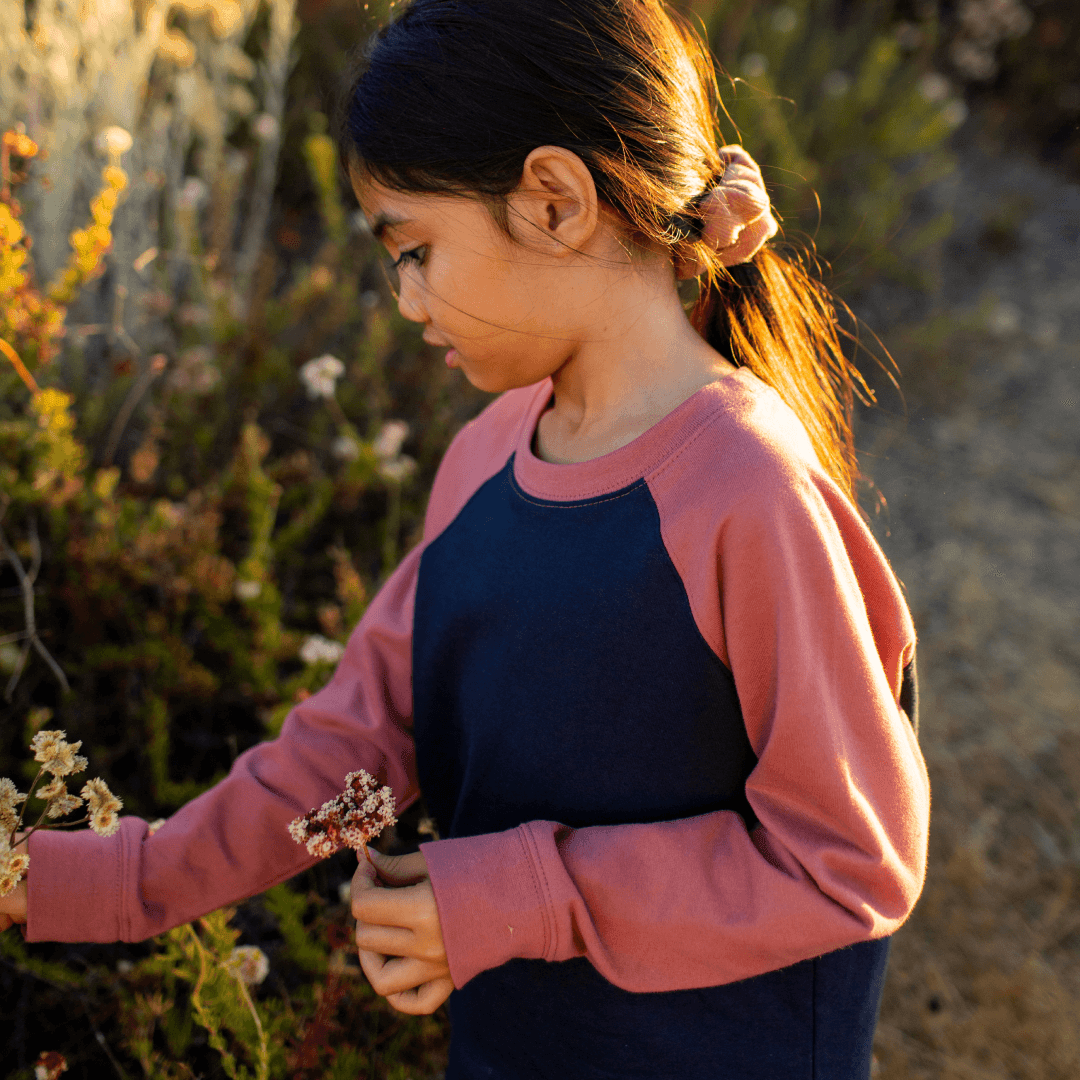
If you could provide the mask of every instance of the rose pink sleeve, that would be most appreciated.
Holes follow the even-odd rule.
[[[278,737],[241,753],[225,780],[181,808],[151,837],[145,821],[122,816],[120,831],[106,840],[88,831],[35,833],[29,843],[27,940],[138,941],[271,887],[316,862],[287,832],[287,822],[340,792],[346,772],[363,767],[390,785],[401,810],[418,796],[411,731],[411,641],[414,592],[421,551],[419,546],[410,553],[378,593],[352,635],[330,683],[290,712]]]
[[[570,829],[554,821],[532,821],[508,832],[424,843],[455,986],[514,957],[561,960],[584,955],[610,982],[638,993],[696,988],[740,980],[896,930],[911,912],[924,880],[929,811],[929,781],[914,733],[899,705],[902,671],[914,651],[914,631],[894,577],[856,511],[824,475],[751,446],[740,463],[737,447],[719,467],[738,468],[739,486],[718,498],[715,486],[680,481],[678,469],[695,467],[692,451],[649,483],[659,507],[665,544],[685,585],[699,630],[733,673],[749,738],[759,760],[745,786],[759,823],[750,831],[738,813],[721,811],[673,821]]]

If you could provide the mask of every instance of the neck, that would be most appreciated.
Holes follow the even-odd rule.
[[[616,302],[609,291],[605,298],[610,302],[603,320],[590,326],[562,366],[552,374],[555,404],[542,419],[537,440],[538,455],[552,461],[585,460],[613,450],[637,437],[701,388],[735,370],[733,365],[709,346],[692,327],[680,301],[669,262],[667,280],[657,281],[657,276],[637,278],[638,288],[624,279]]]

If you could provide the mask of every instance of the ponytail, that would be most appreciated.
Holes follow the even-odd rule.
[[[870,403],[874,395],[841,346],[835,301],[824,283],[809,274],[800,257],[789,258],[766,246],[750,262],[718,270],[703,279],[701,293],[689,320],[709,345],[771,386],[794,411],[807,430],[822,467],[853,502],[857,502],[854,487],[860,478],[852,430],[854,398]]]

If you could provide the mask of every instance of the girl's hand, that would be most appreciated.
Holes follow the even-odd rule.
[[[25,924],[27,920],[27,885],[24,877],[16,886],[12,892],[0,898],[0,933],[15,924]],[[15,844],[22,840],[25,834],[21,832],[15,835]]]
[[[431,1014],[447,999],[454,988],[449,971],[438,913],[423,854],[419,852],[405,856],[384,856],[369,848],[370,860],[362,858],[351,885],[352,913],[357,920],[356,935],[360,963],[373,988],[398,1011],[415,1015]]]

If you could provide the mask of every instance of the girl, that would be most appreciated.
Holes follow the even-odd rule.
[[[430,1013],[449,997],[452,1025],[449,1080],[636,1077],[853,1080],[867,1077],[890,936],[909,915],[923,885],[929,806],[927,775],[915,738],[914,630],[895,578],[856,510],[850,412],[856,374],[843,357],[826,291],[767,241],[777,232],[757,165],[741,148],[716,146],[716,79],[705,44],[658,0],[415,0],[374,38],[342,109],[340,140],[362,211],[399,268],[399,307],[474,385],[501,395],[453,440],[434,482],[422,540],[387,582],[358,626],[330,684],[293,710],[278,739],[242,754],[228,778],[175,815],[154,835],[130,816],[114,838],[46,831],[32,836],[28,939],[139,940],[293,876],[313,861],[287,835],[286,822],[339,791],[344,772],[361,767],[386,779],[403,807],[423,793],[441,834],[414,855],[359,868],[352,887],[361,962],[374,987],[403,1012]],[[688,319],[676,280],[702,275],[701,297]]]

